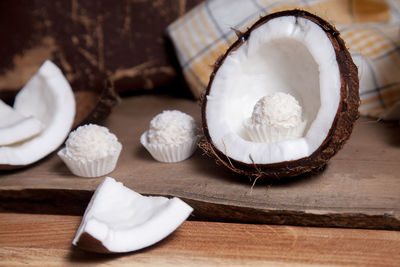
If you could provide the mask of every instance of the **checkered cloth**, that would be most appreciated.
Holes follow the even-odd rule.
[[[207,0],[170,25],[167,30],[169,35],[173,42],[186,80],[195,96],[200,97],[207,85],[215,62],[237,38],[233,29],[244,31],[261,16],[278,11],[296,8],[300,8],[311,12],[331,22],[337,27],[350,50],[354,61],[359,69],[360,82],[361,114],[377,118],[400,119],[400,51],[399,47],[400,39],[400,0],[296,0],[288,1],[266,0]]]

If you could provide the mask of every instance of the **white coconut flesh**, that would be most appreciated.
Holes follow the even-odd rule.
[[[55,150],[63,143],[71,128],[75,117],[75,100],[71,87],[59,68],[53,62],[45,61],[36,74],[32,77],[16,96],[14,104],[14,110],[23,116],[28,117],[33,117],[41,122],[45,128],[37,135],[25,141],[10,145],[0,147],[0,165],[25,165],[30,164],[46,156]]]
[[[339,106],[341,81],[339,69],[333,45],[327,35],[318,25],[311,21],[303,18],[291,16],[285,16],[272,19],[252,31],[247,41],[227,56],[216,73],[207,98],[206,117],[209,134],[216,148],[231,158],[235,160],[249,164],[268,164],[295,160],[310,156],[320,146],[327,136],[334,120]],[[302,107],[302,117],[307,123],[302,137],[273,143],[256,143],[250,141],[243,127],[243,121],[251,116],[254,106],[259,99],[274,92],[281,92],[288,93],[296,98]]]
[[[41,132],[43,128],[43,124],[37,119],[31,116],[27,117],[22,115],[1,100],[0,101],[0,146],[13,144],[19,142],[23,141],[36,135]]]
[[[144,248],[154,244],[167,236],[179,227],[187,218],[193,210],[190,206],[178,198],[174,198],[143,196],[126,187],[121,183],[110,177],[106,177],[96,190],[86,210],[73,242],[73,245],[79,246],[79,239],[83,233],[88,234],[100,242],[105,248],[111,252],[129,252]]]

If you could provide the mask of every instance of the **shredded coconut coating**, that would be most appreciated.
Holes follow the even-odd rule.
[[[189,115],[177,110],[167,110],[157,115],[150,121],[150,125],[147,136],[148,142],[154,144],[171,144],[178,145],[186,142],[192,140],[196,137],[197,131],[195,120]]]
[[[71,132],[66,142],[66,155],[77,160],[90,161],[100,159],[113,154],[117,152],[119,145],[119,143],[116,136],[109,132],[108,128],[101,126],[93,124],[89,124],[78,127],[75,131]]]
[[[301,118],[302,108],[294,97],[286,93],[278,92],[268,95],[267,95],[258,100],[258,101],[254,107],[252,115],[251,120],[253,124],[273,126],[279,128],[289,128],[298,126],[301,122]]]

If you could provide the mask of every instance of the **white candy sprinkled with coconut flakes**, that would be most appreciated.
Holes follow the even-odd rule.
[[[299,104],[297,100],[291,95],[286,93],[279,92],[267,95],[258,100],[258,101],[254,107],[251,119],[252,124],[267,125],[279,128],[289,128],[297,126],[301,123],[302,108]]]
[[[71,132],[66,143],[66,155],[74,159],[84,161],[90,161],[100,159],[116,153],[120,148],[120,144],[117,139],[115,135],[109,132],[109,130],[105,127],[93,124],[89,124],[82,126],[78,127],[75,131]]]
[[[195,120],[189,115],[177,110],[166,110],[156,116],[151,120],[150,125],[147,136],[148,142],[151,144],[162,144],[164,145],[169,144],[178,145],[189,141],[195,138],[197,133]]]

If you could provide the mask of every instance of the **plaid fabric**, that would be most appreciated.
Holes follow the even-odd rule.
[[[208,0],[199,5],[169,26],[167,31],[174,44],[185,77],[195,97],[200,97],[207,85],[215,62],[237,38],[232,28],[244,31],[261,16],[274,12],[287,9],[299,8],[309,11],[322,17],[334,24],[339,30],[348,47],[359,70],[361,103],[360,114],[378,118],[400,118],[400,51],[399,47],[400,39],[400,0],[296,0],[288,1],[266,0]],[[393,109],[398,111],[393,113]]]

